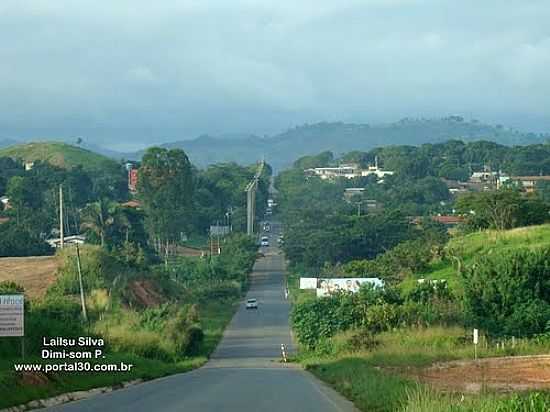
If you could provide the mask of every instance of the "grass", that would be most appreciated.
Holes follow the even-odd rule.
[[[455,327],[431,327],[419,329],[406,329],[383,333],[376,336],[377,345],[370,348],[361,348],[352,338],[355,332],[349,331],[333,337],[328,344],[320,346],[317,352],[301,352],[298,359],[305,367],[321,379],[332,385],[335,389],[354,402],[359,409],[366,411],[380,412],[393,411],[443,411],[454,410],[449,405],[456,403],[456,397],[431,390],[407,377],[407,372],[439,362],[473,358],[473,350],[469,337],[463,328]],[[550,343],[525,342],[513,349],[498,350],[494,347],[479,350],[480,357],[488,357],[510,355],[522,355],[546,353],[550,352]],[[501,402],[513,402],[507,398],[494,394],[468,395],[465,403],[460,403],[458,411],[496,410],[498,409],[474,409],[481,405],[495,405]],[[539,409],[517,409],[519,411],[527,410],[539,411]],[[516,409],[501,409],[505,411],[515,411]]]
[[[213,301],[200,304],[199,309],[202,327],[205,334],[202,351],[202,355],[209,356],[217,346],[223,335],[224,330],[232,318],[239,304],[239,301],[233,301],[225,299],[220,301]]]
[[[416,390],[408,391],[406,403],[402,408],[402,412],[440,412],[444,411],[459,412],[547,412],[550,401],[550,394],[546,393],[536,393],[520,394],[505,396],[499,396],[492,394],[487,394],[484,396],[464,396],[456,394],[442,394],[426,388],[417,388]]]
[[[190,247],[202,249],[201,248],[209,247],[208,246],[209,237],[207,235],[197,234],[193,234],[189,236],[188,240],[184,242],[184,245]]]
[[[54,165],[66,168],[71,168],[81,164],[83,169],[89,171],[107,169],[117,165],[115,161],[104,156],[86,149],[59,142],[33,142],[35,143],[22,144],[8,147],[0,150],[0,157],[11,157],[21,159],[25,161],[46,161]]]
[[[95,326],[95,331],[106,337],[109,346],[106,351],[107,358],[103,363],[114,363],[123,361],[137,366],[129,373],[96,373],[78,374],[60,373],[53,375],[47,385],[30,385],[20,383],[18,375],[13,371],[13,363],[21,361],[16,359],[0,360],[0,408],[26,403],[32,400],[46,398],[69,392],[87,390],[98,387],[115,385],[135,379],[149,380],[194,369],[203,365],[219,342],[238,305],[238,300],[223,299],[219,301],[201,302],[199,306],[200,321],[204,334],[204,341],[197,356],[181,360],[173,361],[170,354],[173,350],[167,340],[157,332],[134,328],[140,317],[137,312],[126,310],[120,311],[114,316],[98,322]],[[44,361],[38,358],[27,358],[24,362],[44,364]],[[155,352],[154,356],[160,359],[150,359],[151,351]]]
[[[534,249],[550,247],[550,224],[517,228],[505,231],[486,230],[465,235],[457,235],[450,240],[446,248],[462,259],[464,267],[469,267],[476,257],[486,254],[516,250],[522,248]],[[457,272],[456,265],[448,259],[432,263],[428,269],[422,273],[405,280],[401,286],[405,290],[414,287],[417,278],[436,279],[446,279],[450,287],[459,294],[462,290],[461,280]]]

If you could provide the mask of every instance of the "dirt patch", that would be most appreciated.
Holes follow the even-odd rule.
[[[199,257],[203,256],[206,252],[204,250],[187,246],[177,246],[176,251],[175,251],[177,256],[194,257]]]
[[[165,300],[161,294],[157,290],[151,281],[147,280],[141,280],[137,281],[132,281],[129,285],[130,290],[136,301],[140,305],[144,307],[152,307],[160,305]]]
[[[38,372],[22,372],[19,379],[22,385],[39,386],[47,386],[50,382],[48,378],[45,374]]]
[[[550,389],[550,355],[530,356],[482,359],[477,361],[460,361],[437,364],[425,369],[406,374],[412,376],[422,382],[443,390],[476,393],[486,389],[502,392],[508,392],[522,390],[531,390]]]
[[[45,293],[47,289],[56,279],[56,273],[59,267],[58,259],[54,256],[42,256],[38,257],[26,257],[0,258],[0,281],[13,281],[24,287],[26,295],[32,298],[42,297]]]

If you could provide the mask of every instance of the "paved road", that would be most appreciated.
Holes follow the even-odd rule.
[[[258,298],[259,310],[246,310],[243,303],[228,327],[220,344],[210,360],[204,367],[188,373],[176,375],[50,409],[51,411],[76,412],[94,411],[171,412],[257,411],[314,412],[354,411],[353,405],[307,373],[294,365],[280,363],[280,343],[291,346],[291,337],[288,321],[289,306],[284,297],[284,261],[276,245],[277,231],[270,233],[271,247],[263,248],[265,257],[258,260],[251,278],[251,286],[247,297]]]

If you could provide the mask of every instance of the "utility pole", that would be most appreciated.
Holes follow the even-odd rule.
[[[254,233],[255,209],[255,198],[256,192],[258,185],[258,181],[263,171],[264,165],[264,161],[262,160],[259,165],[257,172],[253,179],[248,185],[246,189],[247,197],[247,234],[252,237]]]
[[[59,214],[60,232],[60,248],[64,248],[64,228],[63,207],[63,192],[62,185],[60,185],[59,188],[59,202],[60,206],[59,210],[60,216]]]
[[[77,265],[79,281],[80,295],[81,304],[82,308],[82,313],[84,321],[87,322],[88,318],[87,319],[87,314],[85,300],[84,294],[82,277],[80,256],[78,243],[76,244],[77,258]]]

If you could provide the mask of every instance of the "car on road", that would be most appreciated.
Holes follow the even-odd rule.
[[[269,238],[267,236],[263,236],[261,239],[261,243],[260,241],[261,246],[267,246],[265,247],[269,246]]]
[[[256,299],[254,298],[250,298],[252,299],[248,299],[246,303],[246,309],[258,309],[258,304]]]

